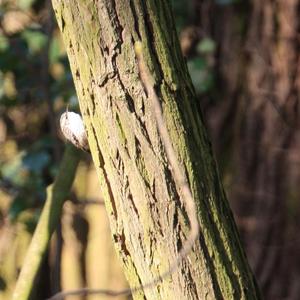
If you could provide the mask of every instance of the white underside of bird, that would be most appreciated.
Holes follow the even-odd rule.
[[[60,127],[63,134],[66,139],[77,147],[86,150],[88,150],[88,144],[87,137],[84,125],[82,118],[78,113],[72,112],[67,111],[61,115],[60,122]]]

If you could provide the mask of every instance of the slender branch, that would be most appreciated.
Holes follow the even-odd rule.
[[[34,287],[34,282],[36,278],[49,243],[52,234],[56,228],[60,218],[63,204],[70,191],[75,175],[80,158],[80,151],[71,145],[67,145],[60,167],[59,171],[54,183],[47,188],[47,198],[38,223],[36,228],[30,245],[25,258],[24,263],[13,294],[12,300],[24,300],[29,299],[31,293]]]

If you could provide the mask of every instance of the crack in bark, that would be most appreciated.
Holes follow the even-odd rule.
[[[154,221],[155,219],[155,225],[157,232],[159,232],[162,237],[166,236],[165,235],[162,229],[162,225],[159,218],[158,217],[160,214],[160,212],[158,208],[155,204],[150,202],[149,205],[151,209],[150,208],[150,213],[153,218]],[[156,197],[154,195],[154,200],[156,200],[156,203],[158,202]],[[155,211],[155,216],[154,214]]]
[[[156,233],[154,233],[151,229],[149,232],[150,246],[149,244],[150,251],[149,255],[150,261],[150,265],[153,265],[154,257],[153,245],[156,245],[157,241],[156,237]]]
[[[79,80],[80,80],[80,73],[78,68],[77,67],[75,74],[76,79]]]
[[[118,215],[114,198],[111,185],[109,181],[107,173],[105,167],[105,162],[100,148],[95,130],[96,129],[92,126],[91,126],[94,137],[94,142],[95,140],[98,155],[100,164],[99,167],[101,168],[105,182],[107,186],[107,188],[111,202],[112,207],[114,215],[116,221],[116,223],[118,219]]]
[[[192,297],[192,295],[188,296],[195,299],[200,299],[195,281],[193,277],[190,269],[188,268],[187,274],[185,275],[186,279],[184,282],[186,283],[189,288],[187,288],[187,292],[188,291],[192,292],[195,296],[196,297]],[[185,263],[184,261],[181,263]]]
[[[128,257],[131,258],[132,256],[129,250],[126,245],[126,237],[124,231],[123,229],[122,232],[119,234],[115,234],[113,235],[114,241],[116,244],[120,245],[122,251],[121,252],[121,257],[126,266],[127,263],[128,265]],[[138,282],[137,286],[143,286],[141,279],[138,273],[135,265],[134,265],[132,261],[130,264],[133,270],[135,276]],[[144,300],[148,300],[147,299],[144,293],[143,298]],[[139,235],[139,239],[140,241],[140,237]]]
[[[134,201],[131,193],[129,189],[129,193],[127,197],[127,198],[132,205],[132,206],[137,218],[139,219],[139,213]]]
[[[93,91],[91,92],[89,92],[91,102],[92,106],[92,116],[96,115],[95,114],[96,107],[95,100],[95,96]],[[92,87],[94,83],[94,82],[93,80],[92,83]],[[93,87],[92,88],[93,90]]]
[[[108,82],[111,79],[115,78],[116,74],[116,73],[112,71],[110,72],[105,74],[99,79],[98,83],[98,87],[101,88],[105,86]]]
[[[129,256],[130,258],[130,253],[126,245],[126,238],[124,232],[124,228],[121,233],[121,234],[118,235],[118,241],[121,247],[122,251],[123,252],[125,256]]]
[[[164,77],[164,73],[160,63],[159,56],[156,49],[155,44],[155,37],[153,33],[153,27],[148,11],[146,7],[146,3],[143,1],[141,1],[141,5],[144,17],[145,23],[145,27],[148,34],[147,37],[149,47],[151,52],[153,56],[153,60],[155,63],[155,65],[158,69],[158,74],[155,74],[156,76],[159,75],[159,78],[157,78],[157,84],[155,85],[160,87],[162,81]],[[147,94],[146,90],[144,89],[146,94]],[[160,93],[158,95],[160,98]]]
[[[212,279],[211,281],[213,286],[213,290],[217,299],[223,299],[220,285],[219,284],[217,278],[216,270],[214,266],[213,259],[209,253],[208,249],[203,236],[204,235],[200,234],[199,240],[202,252],[205,258],[206,264],[208,266],[209,270],[209,275]],[[235,298],[238,299],[240,298]]]
[[[137,34],[139,40],[143,40],[142,39],[139,28],[137,12],[136,13],[135,7],[132,0],[130,0],[129,5],[130,5],[130,9],[131,9],[134,21],[134,27],[135,31]],[[135,41],[133,37],[133,36],[131,36],[133,41],[133,45]]]
[[[65,27],[65,21],[63,16],[61,13],[61,27],[62,33],[64,31]]]
[[[124,130],[121,122],[120,117],[118,112],[116,112],[116,125],[118,126],[119,132],[121,139],[121,143],[125,145],[123,145],[124,150],[128,156],[130,158],[131,158],[130,155],[128,148],[128,141]]]

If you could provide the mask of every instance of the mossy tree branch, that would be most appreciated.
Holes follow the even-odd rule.
[[[80,158],[80,151],[71,145],[67,145],[59,169],[59,171],[54,183],[47,188],[47,198],[38,223],[24,261],[12,298],[14,300],[25,300],[29,298],[34,288],[34,284],[52,235],[58,224],[61,214],[63,204],[69,194]]]

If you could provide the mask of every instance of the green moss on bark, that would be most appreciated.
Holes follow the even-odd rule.
[[[151,106],[139,77],[133,45],[138,39],[142,42],[145,61],[152,73],[157,93],[161,100],[167,127],[180,162],[184,165],[198,209],[199,222],[201,226],[201,237],[186,261],[180,265],[178,271],[154,288],[134,296],[135,299],[259,299],[259,294],[240,243],[236,227],[221,184],[201,115],[197,108],[195,95],[179,45],[169,2],[165,0],[159,1],[150,0],[114,1],[52,0],[66,46],[94,161],[99,177],[111,223],[112,234],[131,287],[147,282],[166,270],[174,260],[189,230],[185,209],[168,166],[165,152],[158,134]]]

